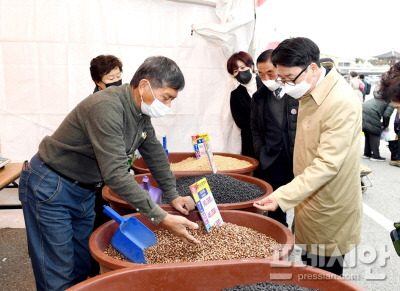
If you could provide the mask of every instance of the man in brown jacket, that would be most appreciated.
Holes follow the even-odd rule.
[[[267,211],[273,211],[279,207],[284,211],[294,208],[296,242],[302,249],[302,259],[305,263],[342,276],[344,256],[360,242],[362,206],[359,165],[362,112],[360,103],[354,91],[335,69],[320,66],[319,57],[319,49],[315,43],[308,39],[299,37],[284,40],[272,53],[272,61],[278,70],[278,80],[282,85],[285,93],[299,100],[299,110],[294,152],[294,179],[289,183],[279,188],[266,198],[254,203],[256,208]]]

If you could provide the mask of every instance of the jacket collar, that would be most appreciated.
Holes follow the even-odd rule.
[[[306,97],[310,96],[309,97],[313,98],[317,105],[320,106],[324,101],[330,92],[337,82],[339,77],[341,76],[333,66],[333,63],[331,68],[327,67],[325,67],[326,71],[326,74],[322,81],[312,90],[308,96],[303,96]],[[307,99],[309,98],[305,98],[303,99]]]

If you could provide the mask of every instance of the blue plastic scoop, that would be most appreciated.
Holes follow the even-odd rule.
[[[141,222],[137,219],[133,217],[124,218],[108,206],[104,206],[103,212],[107,214],[117,222],[119,223],[119,226],[112,238],[111,241],[112,246],[131,261],[135,263],[140,263],[145,264],[146,262],[143,250],[148,247],[155,245],[157,242],[154,233]]]

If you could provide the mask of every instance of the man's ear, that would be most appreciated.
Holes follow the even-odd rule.
[[[147,85],[148,87],[148,83],[147,79],[141,79],[139,82],[139,86],[137,87],[142,88],[144,89]]]
[[[138,91],[139,89],[140,96],[142,96],[146,87],[147,85],[148,87],[148,81],[145,79],[141,79],[139,82],[138,87]]]
[[[314,77],[316,75],[319,68],[317,64],[313,62],[310,64],[310,68],[312,71]]]

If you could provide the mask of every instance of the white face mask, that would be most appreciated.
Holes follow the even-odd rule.
[[[144,102],[142,96],[141,97],[141,109],[142,113],[149,116],[154,118],[158,118],[164,116],[170,109],[170,107],[166,105],[156,98],[155,97],[151,87],[150,82],[146,80],[149,84],[149,85],[154,101],[149,105]]]
[[[278,83],[274,80],[264,80],[262,81],[263,83],[270,91],[274,91],[280,87],[280,84]]]
[[[296,99],[300,98],[301,97],[310,89],[312,81],[311,82],[310,84],[306,82],[306,78],[305,79],[301,82],[293,86],[287,85],[286,84],[282,87],[284,87],[284,92],[288,95]],[[307,77],[308,72],[307,71],[306,77]]]

